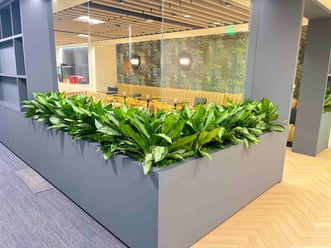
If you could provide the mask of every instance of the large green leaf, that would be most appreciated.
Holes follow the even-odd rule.
[[[269,130],[272,131],[277,132],[281,132],[285,131],[285,130],[284,126],[283,126],[279,124],[269,124],[268,127]]]
[[[122,123],[120,123],[119,126],[120,131],[127,137],[129,137],[133,139],[144,152],[146,155],[149,149],[149,143],[143,135],[141,135],[135,131],[134,131],[130,125]]]
[[[152,167],[153,161],[153,155],[152,153],[148,153],[148,155],[147,153],[143,162],[143,171],[145,175],[149,173]]]
[[[181,149],[186,149],[187,144],[188,145],[192,145],[193,141],[197,138],[197,134],[193,134],[193,135],[177,138],[178,139],[173,140],[173,142],[169,147],[169,152],[175,151]]]
[[[150,128],[149,128],[147,123],[145,121],[145,123],[140,120],[138,115],[134,114],[133,114],[131,118],[129,120],[131,125],[135,127],[140,134],[145,136],[145,138],[149,140],[151,137]]]
[[[153,158],[154,162],[156,163],[161,161],[166,157],[168,153],[168,149],[167,147],[159,146],[155,146],[155,148],[154,146],[152,150]]]
[[[49,119],[50,123],[55,125],[62,124],[62,119],[60,119],[60,118],[55,116],[51,116]]]
[[[165,140],[169,143],[171,144],[172,143],[172,139],[168,136],[162,133],[158,133],[160,134],[153,134],[156,136],[160,137]]]
[[[199,150],[200,155],[201,155],[205,157],[208,157],[211,161],[212,159],[212,158],[209,152],[205,150]]]
[[[196,141],[197,143],[196,148],[200,150],[202,146],[206,145],[208,143],[214,139],[214,138],[218,136],[221,129],[222,128],[216,128],[210,131],[203,131],[199,133],[197,141]]]
[[[195,112],[192,118],[192,121],[193,127],[195,131],[199,131],[202,130],[203,125],[205,117],[205,109],[203,105],[199,104],[196,107]]]
[[[207,109],[206,115],[204,119],[204,123],[202,129],[203,130],[209,130],[215,127],[215,125],[217,125],[216,121],[216,117],[214,112],[214,108],[212,107],[211,107]],[[214,105],[210,105],[207,107],[212,106]]]
[[[97,120],[95,120],[95,125],[97,129],[97,132],[100,132],[106,134],[110,136],[120,136],[122,135],[120,131],[116,129],[111,127],[110,125],[106,125]]]

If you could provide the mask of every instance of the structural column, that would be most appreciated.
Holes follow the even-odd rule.
[[[292,1],[284,0],[251,0],[251,15],[249,39],[244,98],[259,99],[264,97],[268,98],[275,104],[279,106],[279,121],[288,120],[292,95],[292,89],[295,77],[303,13],[304,0],[296,0]],[[275,155],[271,158],[276,163],[283,167],[285,157],[287,133],[283,131],[282,136],[284,146],[279,147],[275,147]],[[261,157],[266,156],[261,153]]]
[[[245,87],[245,98],[258,99],[265,97],[269,99],[277,105],[279,105],[279,120],[283,121],[288,119],[292,94],[292,89],[295,76],[303,13],[304,1],[300,0],[291,1],[285,0],[251,0],[251,17],[248,52]]]
[[[28,98],[31,99],[33,92],[46,92],[52,90],[58,90],[56,70],[56,61],[53,24],[52,13],[52,0],[37,0],[33,1],[27,0],[20,0],[21,10],[22,29],[23,33],[24,54],[26,59],[25,66],[27,78],[27,82]]]
[[[308,33],[305,50],[302,79],[300,87],[299,99],[296,120],[296,125],[293,142],[292,151],[308,155],[314,156],[322,150],[327,147],[328,143],[331,123],[330,120],[329,114],[323,113],[324,96],[326,88],[329,69],[331,42],[331,18],[327,18],[323,19],[309,20]]]

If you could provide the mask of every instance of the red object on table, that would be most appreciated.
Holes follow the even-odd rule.
[[[70,75],[69,78],[69,83],[74,84],[78,84],[79,81],[77,76],[73,75]]]

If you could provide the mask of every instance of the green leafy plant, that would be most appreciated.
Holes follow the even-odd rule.
[[[188,157],[199,157],[204,156],[211,159],[210,150],[215,149],[222,149],[225,145],[243,143],[247,148],[252,144],[258,144],[260,135],[268,131],[284,131],[284,126],[273,122],[278,118],[277,107],[267,99],[251,101],[247,100],[240,104],[234,104],[230,102],[225,106],[210,104],[206,107],[198,105],[194,110],[185,105],[181,110],[173,109],[169,114],[162,110],[153,115],[146,109],[128,108],[124,105],[119,108],[113,108],[112,104],[104,105],[100,102],[94,102],[92,98],[77,95],[67,98],[64,93],[54,92],[44,94],[35,92],[33,101],[23,101],[23,107],[27,110],[25,116],[34,120],[45,122],[49,129],[57,129],[67,132],[75,139],[83,139],[99,143],[99,148],[103,153],[105,159],[109,159],[116,151],[142,162],[145,175],[154,167],[163,167]]]
[[[323,108],[324,112],[331,112],[331,87],[327,87],[324,100],[324,104]]]

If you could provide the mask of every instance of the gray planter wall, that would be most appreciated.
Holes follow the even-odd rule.
[[[223,150],[214,152],[212,161],[205,158],[187,160],[162,169],[156,169],[146,176],[142,174],[141,164],[125,156],[118,155],[105,162],[101,153],[96,151],[98,145],[84,141],[74,141],[65,133],[47,130],[44,124],[25,119],[21,113],[0,106],[0,116],[5,116],[11,124],[10,128],[0,121],[1,141],[92,216],[106,227],[130,247],[148,248],[163,247],[177,248],[187,247],[199,239],[263,192],[282,179],[284,137],[287,133],[269,133],[262,136],[260,144],[252,146],[249,150],[240,145],[231,146]]]
[[[98,145],[84,141],[73,141],[66,133],[47,130],[45,125],[24,118],[22,113],[18,113],[0,106],[0,116],[6,116],[11,124],[9,129],[0,122],[0,130],[7,135],[7,140],[0,140],[28,164],[42,175],[77,204],[117,236],[130,247],[157,247],[158,215],[157,209],[158,203],[158,182],[155,174],[143,176],[140,163],[123,156],[117,156],[107,161],[104,160],[101,152],[96,152]],[[20,137],[19,139],[13,137]]]
[[[242,144],[229,147],[223,150],[218,151],[212,154],[212,160],[205,158],[197,159],[193,159],[164,168],[159,172],[159,238],[158,247],[186,247],[206,234],[221,223],[269,188],[282,180],[283,166],[284,161],[282,155],[282,146],[285,133],[271,133],[263,135],[260,139],[260,144],[252,146],[248,151]]]

